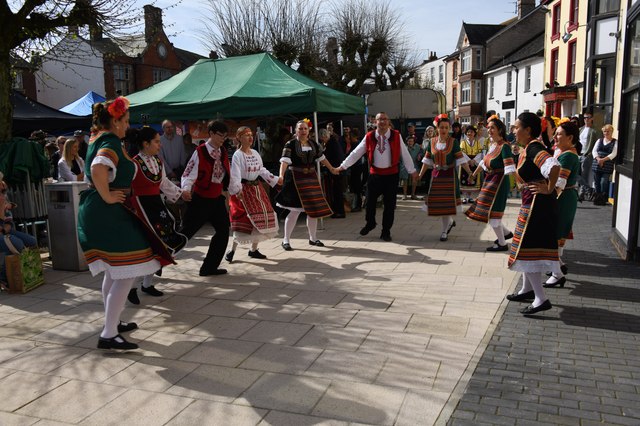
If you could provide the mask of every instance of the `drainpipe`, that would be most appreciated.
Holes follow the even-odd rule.
[[[518,116],[518,83],[519,69],[516,65],[512,64],[512,68],[514,69],[516,74],[515,85],[515,109],[513,121],[514,121],[514,123]]]

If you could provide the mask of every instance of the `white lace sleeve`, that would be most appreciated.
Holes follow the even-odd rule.
[[[565,186],[566,186],[567,180],[564,178],[559,177],[556,183],[556,187],[560,189],[560,190],[564,190]]]
[[[516,166],[514,165],[509,165],[504,168],[504,174],[507,175],[511,174],[516,173]]]
[[[548,179],[552,168],[555,166],[560,167],[560,164],[557,159],[553,157],[549,157],[543,164],[541,167],[541,173],[544,177]]]
[[[433,167],[434,165],[434,163],[432,159],[426,157],[426,156],[422,159],[422,163],[427,165],[429,167]]]

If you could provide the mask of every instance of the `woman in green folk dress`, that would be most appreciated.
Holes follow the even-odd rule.
[[[567,266],[563,263],[561,258],[565,245],[566,239],[572,239],[572,226],[577,208],[578,196],[578,182],[580,167],[580,156],[579,130],[577,126],[569,120],[562,121],[555,131],[555,139],[558,152],[557,158],[561,168],[556,186],[558,193],[558,219],[557,223],[558,253],[561,271],[552,273],[543,287],[553,287],[557,286],[564,287],[566,280]]]
[[[98,341],[97,347],[103,349],[136,349],[139,345],[127,341],[120,334],[137,328],[136,323],[119,321],[128,294],[135,279],[156,272],[161,266],[172,262],[171,258],[163,258],[152,250],[150,241],[142,226],[124,205],[126,199],[130,192],[131,183],[135,173],[135,165],[123,149],[121,141],[129,125],[128,99],[119,97],[114,100],[94,105],[92,134],[85,162],[85,175],[90,183],[90,188],[82,192],[78,216],[78,229],[79,241],[84,252],[92,276],[104,272],[102,291],[105,308],[105,324]]]

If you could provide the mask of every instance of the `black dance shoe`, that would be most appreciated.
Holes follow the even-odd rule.
[[[566,277],[563,276],[554,283],[544,283],[543,286],[545,288],[551,288],[559,286],[559,287],[564,288],[564,286],[566,282]]]
[[[539,312],[548,310],[552,308],[552,306],[549,300],[547,298],[547,300],[537,307],[535,307],[531,305],[519,311],[524,315],[531,315],[536,313]]]
[[[249,250],[248,255],[249,257],[257,259],[265,259],[268,257],[257,250],[253,251]]]
[[[504,236],[505,240],[508,240],[513,238],[513,234],[514,233],[510,232],[508,234]],[[499,242],[497,238],[495,241],[494,239],[494,244],[498,244]]]
[[[228,263],[232,263],[234,257],[235,251],[231,250],[232,251],[227,252],[225,256],[225,259]]]
[[[132,331],[138,328],[138,327],[137,323],[133,322],[126,322],[120,321],[117,327],[118,333],[122,333]]]
[[[129,342],[125,339],[119,334],[111,338],[104,338],[100,337],[98,341],[97,348],[102,349],[128,350],[138,349],[140,347],[135,343]]]
[[[314,246],[320,247],[324,247],[325,245],[319,240],[314,240],[316,241],[309,240],[309,245]]]
[[[137,289],[136,288],[132,288],[129,292],[127,298],[129,302],[135,305],[139,305],[140,304],[140,300],[137,293]]]
[[[293,249],[289,243],[284,243],[284,242],[281,244],[283,249],[286,251],[292,251]]]
[[[366,235],[377,226],[375,225],[371,226],[369,225],[365,225],[360,231],[360,235],[364,236]]]
[[[201,268],[199,272],[200,277],[201,276],[205,276],[222,275],[227,273],[227,270],[225,269],[220,268],[214,269]]]
[[[384,240],[384,241],[388,242],[392,241],[392,236],[391,238],[390,232],[382,232],[380,239]]]
[[[155,272],[155,275],[161,277],[162,275],[162,268],[161,268]]]
[[[494,243],[494,245],[485,249],[488,252],[505,252],[509,250],[509,248],[508,244],[502,245],[497,244],[499,243]]]
[[[521,301],[533,299],[535,298],[535,294],[533,290],[520,294],[516,293],[514,293],[506,296],[507,300],[512,301]]]
[[[158,297],[165,295],[162,291],[158,290],[152,285],[152,286],[147,287],[141,286],[141,291],[151,296]]]

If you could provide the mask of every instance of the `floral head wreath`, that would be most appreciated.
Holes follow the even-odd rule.
[[[306,123],[310,131],[312,128],[312,123],[308,118],[304,118],[302,121]]]
[[[114,119],[120,119],[126,112],[129,108],[130,103],[128,99],[122,96],[121,96],[112,101],[111,103],[107,108],[109,115]]]
[[[487,119],[487,126],[489,122],[493,120],[500,120],[499,116],[496,114],[492,115]]]
[[[564,117],[558,121],[556,127],[558,127],[560,125],[571,121],[570,118],[566,117]]]
[[[448,115],[446,113],[442,113],[435,117],[433,123],[435,127],[438,127],[439,122],[444,119],[448,119]]]
[[[552,116],[551,119],[552,119],[554,123],[554,127],[558,127],[558,126],[560,123],[560,118],[555,116]]]
[[[242,137],[243,136],[248,133],[252,133],[252,132],[251,128],[247,127],[242,130],[243,131],[238,131],[236,134],[236,136],[238,139]]]

